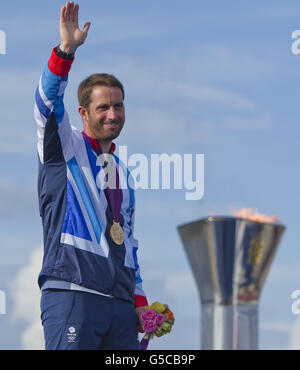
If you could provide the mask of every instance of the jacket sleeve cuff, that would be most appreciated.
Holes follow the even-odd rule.
[[[56,75],[60,77],[66,77],[68,74],[71,68],[71,66],[74,60],[74,58],[70,60],[60,58],[56,53],[57,47],[55,47],[52,51],[51,57],[50,58],[48,62],[48,67],[51,72]]]
[[[146,297],[141,295],[135,295],[135,308],[142,306],[148,306],[148,302]]]

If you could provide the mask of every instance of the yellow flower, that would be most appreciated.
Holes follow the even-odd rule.
[[[165,311],[166,307],[167,306],[165,306],[159,302],[155,302],[151,304],[150,308],[151,308],[157,312],[157,313],[161,313]]]

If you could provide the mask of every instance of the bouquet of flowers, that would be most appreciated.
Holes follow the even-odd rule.
[[[150,340],[155,336],[160,337],[165,334],[170,333],[175,320],[172,312],[166,304],[162,304],[159,302],[153,302],[150,306],[146,306],[146,310],[141,313],[142,327],[145,333],[146,333],[140,343],[140,350],[146,350],[148,346]]]

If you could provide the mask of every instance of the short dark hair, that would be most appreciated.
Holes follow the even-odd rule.
[[[91,93],[94,86],[99,86],[116,87],[120,88],[124,101],[125,95],[124,88],[121,82],[114,76],[110,74],[104,73],[97,73],[91,75],[81,82],[77,90],[79,105],[85,107],[89,111],[89,106],[91,102]]]

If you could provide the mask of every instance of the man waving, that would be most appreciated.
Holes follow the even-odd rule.
[[[115,149],[114,139],[119,136],[125,122],[124,89],[120,81],[110,74],[96,73],[82,81],[78,89],[79,111],[83,124],[83,132],[71,126],[63,101],[69,73],[77,48],[85,42],[90,26],[88,21],[81,31],[77,23],[79,6],[70,1],[61,9],[60,22],[60,45],[54,48],[48,63],[43,72],[36,93],[35,116],[38,126],[38,146],[39,168],[38,187],[40,214],[42,218],[44,237],[44,255],[42,269],[39,276],[39,285],[42,290],[41,307],[46,349],[139,349],[138,334],[140,314],[148,303],[143,290],[137,258],[138,241],[133,237],[135,208],[134,191],[128,185],[129,172],[114,153]],[[107,179],[112,172],[115,179],[115,185]]]

